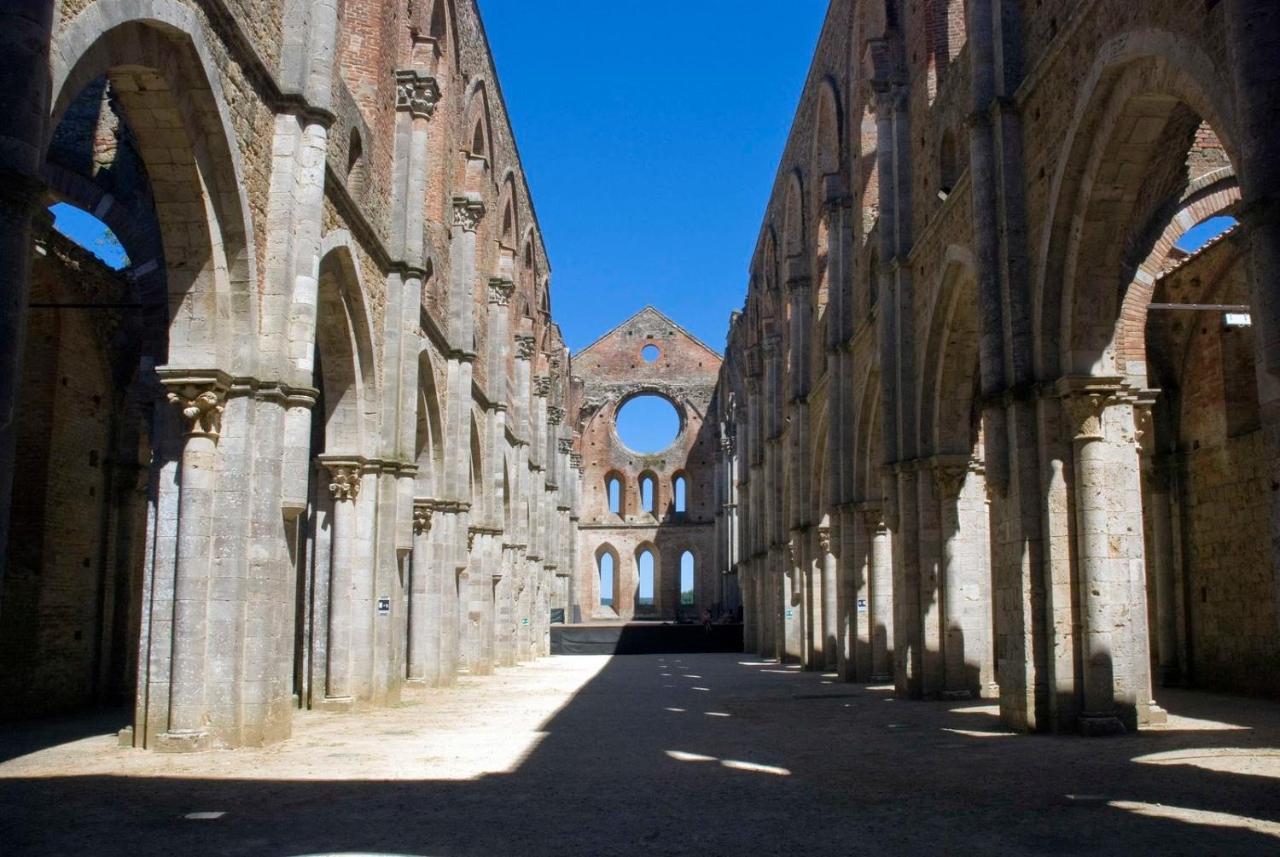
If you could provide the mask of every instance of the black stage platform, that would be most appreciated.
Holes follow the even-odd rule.
[[[705,627],[700,624],[680,624],[653,622],[580,625],[553,625],[551,629],[551,655],[622,655],[708,653],[739,653],[743,651],[743,624],[721,624]]]

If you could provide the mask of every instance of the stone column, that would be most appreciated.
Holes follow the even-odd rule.
[[[432,554],[432,522],[433,510],[429,501],[415,499],[413,517],[414,539],[412,557],[409,609],[407,678],[412,683],[438,684],[440,665],[440,631],[443,614],[441,607],[442,586],[440,577],[436,572],[437,565]]]
[[[1064,408],[1072,429],[1075,480],[1073,486],[1083,661],[1079,728],[1086,735],[1116,734],[1150,722],[1163,713],[1151,702],[1140,490],[1137,455],[1132,442],[1108,443],[1108,432],[1121,433],[1132,413],[1130,405],[1119,397],[1118,379],[1068,379],[1062,386]]]
[[[1151,541],[1149,551],[1148,583],[1154,594],[1156,608],[1154,624],[1157,636],[1157,660],[1160,686],[1178,686],[1182,677],[1180,652],[1178,644],[1173,522],[1172,487],[1176,481],[1176,460],[1170,455],[1160,455],[1152,411],[1154,407],[1144,406],[1135,409],[1138,439],[1141,446],[1145,488],[1144,506],[1149,516]]]
[[[854,504],[846,503],[839,507],[841,553],[839,571],[839,596],[840,648],[837,667],[841,680],[847,682],[866,681],[870,673],[870,543],[865,525]]]
[[[891,535],[881,505],[873,503],[864,503],[860,507],[870,539],[869,569],[867,574],[869,594],[870,681],[881,682],[893,680],[894,643],[895,635],[893,582],[894,570]]]
[[[967,574],[963,563],[973,560],[965,554],[958,502],[970,469],[967,461],[935,461],[933,470],[940,507],[941,564],[939,586],[942,602],[941,614],[943,675],[940,691],[943,699],[966,699],[978,690],[967,675],[967,658],[973,654],[967,650],[975,642],[966,640],[965,630]]]
[[[818,552],[822,583],[822,608],[823,664],[828,671],[836,670],[838,663],[838,645],[837,636],[839,620],[837,607],[838,593],[838,575],[837,558],[833,550],[832,532],[830,527],[819,527],[818,532]]]
[[[158,738],[156,749],[179,751],[206,749],[210,744],[210,711],[206,695],[209,672],[207,660],[211,572],[214,545],[217,448],[229,379],[176,378],[169,382],[168,402],[180,408],[186,429],[180,464],[177,545],[174,581],[171,670],[168,727]]]
[[[357,544],[359,525],[357,502],[361,488],[361,462],[352,459],[322,458],[320,464],[330,472],[329,490],[333,503],[330,569],[326,692],[322,705],[327,708],[344,709],[354,705],[358,683],[355,676],[357,640],[355,628],[361,595],[357,578]]]

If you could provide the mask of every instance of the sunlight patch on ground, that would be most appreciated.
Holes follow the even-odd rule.
[[[675,707],[668,707],[664,709],[669,712],[678,713],[685,713],[687,709]]]
[[[1166,731],[1251,731],[1251,727],[1244,726],[1227,722],[1196,718],[1170,713],[1165,724],[1146,727],[1146,729]]]
[[[1280,823],[1227,813],[1131,801],[1109,801],[1108,806],[1147,817],[1180,821],[1186,823],[1207,826],[1243,829],[1280,839]]]
[[[70,775],[224,780],[339,781],[466,781],[516,772],[547,737],[546,727],[610,662],[611,656],[550,657],[520,667],[500,669],[488,677],[462,677],[455,687],[439,689],[407,688],[401,706],[350,713],[295,711],[293,737],[265,748],[172,755],[118,747],[115,733],[55,745],[0,763],[0,779],[56,778]]]
[[[1267,777],[1280,780],[1280,750],[1269,749],[1217,748],[1197,748],[1157,753],[1136,757],[1133,761],[1142,764],[1165,766],[1189,766],[1220,773]]]
[[[713,712],[704,712],[705,716],[713,717],[726,718],[731,717],[730,713],[724,712]]]
[[[992,732],[986,731],[968,730],[943,727],[941,731],[949,733],[968,737],[983,738],[1017,737],[1015,732]]]
[[[982,714],[994,716],[999,716],[999,710],[998,705],[974,705],[963,707],[949,709],[949,713],[968,714]]]
[[[791,776],[791,771],[785,768],[740,760],[726,759],[721,760],[707,755],[674,750],[665,750],[665,754],[674,760],[684,762],[702,763],[717,762],[724,768],[754,773],[762,773],[777,776]]]
[[[791,771],[785,768],[754,763],[735,760],[722,760],[720,764],[724,767],[732,769],[758,773],[764,773],[779,776],[791,776]]]
[[[715,757],[681,751],[671,750],[666,750],[665,754],[669,757],[677,761],[688,762],[713,762],[718,760]]]

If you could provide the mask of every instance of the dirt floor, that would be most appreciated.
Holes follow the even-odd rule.
[[[1163,729],[1111,739],[1013,735],[1003,731],[988,703],[895,702],[888,688],[858,686],[739,655],[557,657],[443,690],[414,690],[397,709],[352,714],[299,713],[293,739],[269,749],[174,757],[117,748],[109,715],[50,722],[0,731],[0,854],[15,855],[615,855],[1078,854],[1245,855],[1280,854],[1280,704],[1187,692],[1162,692],[1171,720]]]

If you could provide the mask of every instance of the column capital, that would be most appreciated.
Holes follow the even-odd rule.
[[[1123,380],[1117,377],[1068,377],[1060,380],[1056,387],[1064,412],[1069,422],[1073,440],[1077,442],[1089,442],[1104,439],[1103,414],[1107,406],[1114,403],[1123,389]]]
[[[549,406],[547,410],[547,421],[549,425],[561,425],[566,417],[566,410],[557,406]]]
[[[560,438],[558,441],[558,449],[561,454],[570,455],[573,450],[573,440],[569,438]]]
[[[229,376],[219,371],[194,372],[159,369],[158,374],[167,391],[167,399],[170,404],[178,407],[186,423],[186,436],[191,437],[207,437],[216,441],[220,436],[222,419],[227,394],[231,381]]]
[[[332,474],[328,487],[335,502],[349,501],[354,502],[358,499],[361,487],[361,474],[365,463],[362,459],[345,457],[321,457],[318,462]]]
[[[830,526],[821,526],[817,528],[817,536],[819,549],[822,554],[827,554],[831,553],[832,545],[832,535]]]
[[[515,285],[511,280],[504,278],[491,278],[489,282],[488,299],[488,304],[503,307],[507,307],[515,290]]]
[[[394,75],[396,83],[396,110],[409,112],[416,118],[431,119],[441,96],[441,90],[435,78],[421,71],[410,69],[396,71]]]
[[[862,515],[864,525],[869,532],[876,533],[886,529],[886,522],[882,503],[878,501],[864,501],[854,505],[858,512]]]
[[[516,359],[525,360],[527,361],[532,359],[536,351],[536,338],[532,335],[520,334],[513,337],[516,345],[515,353]]]
[[[551,389],[551,377],[548,375],[538,375],[533,378],[533,390],[535,396],[546,398],[550,395]]]
[[[968,456],[938,455],[929,460],[937,488],[942,499],[953,501],[957,499],[963,488],[966,477],[973,468],[973,463]]]
[[[454,197],[452,201],[454,214],[453,226],[474,234],[486,212],[485,204],[478,194],[470,194],[465,196]]]
[[[430,501],[422,500],[415,500],[413,510],[413,527],[416,535],[422,535],[429,531],[431,527],[433,514],[434,510],[433,505]]]
[[[572,452],[570,455],[570,462],[572,467],[580,472],[584,470],[584,461],[582,453]]]

